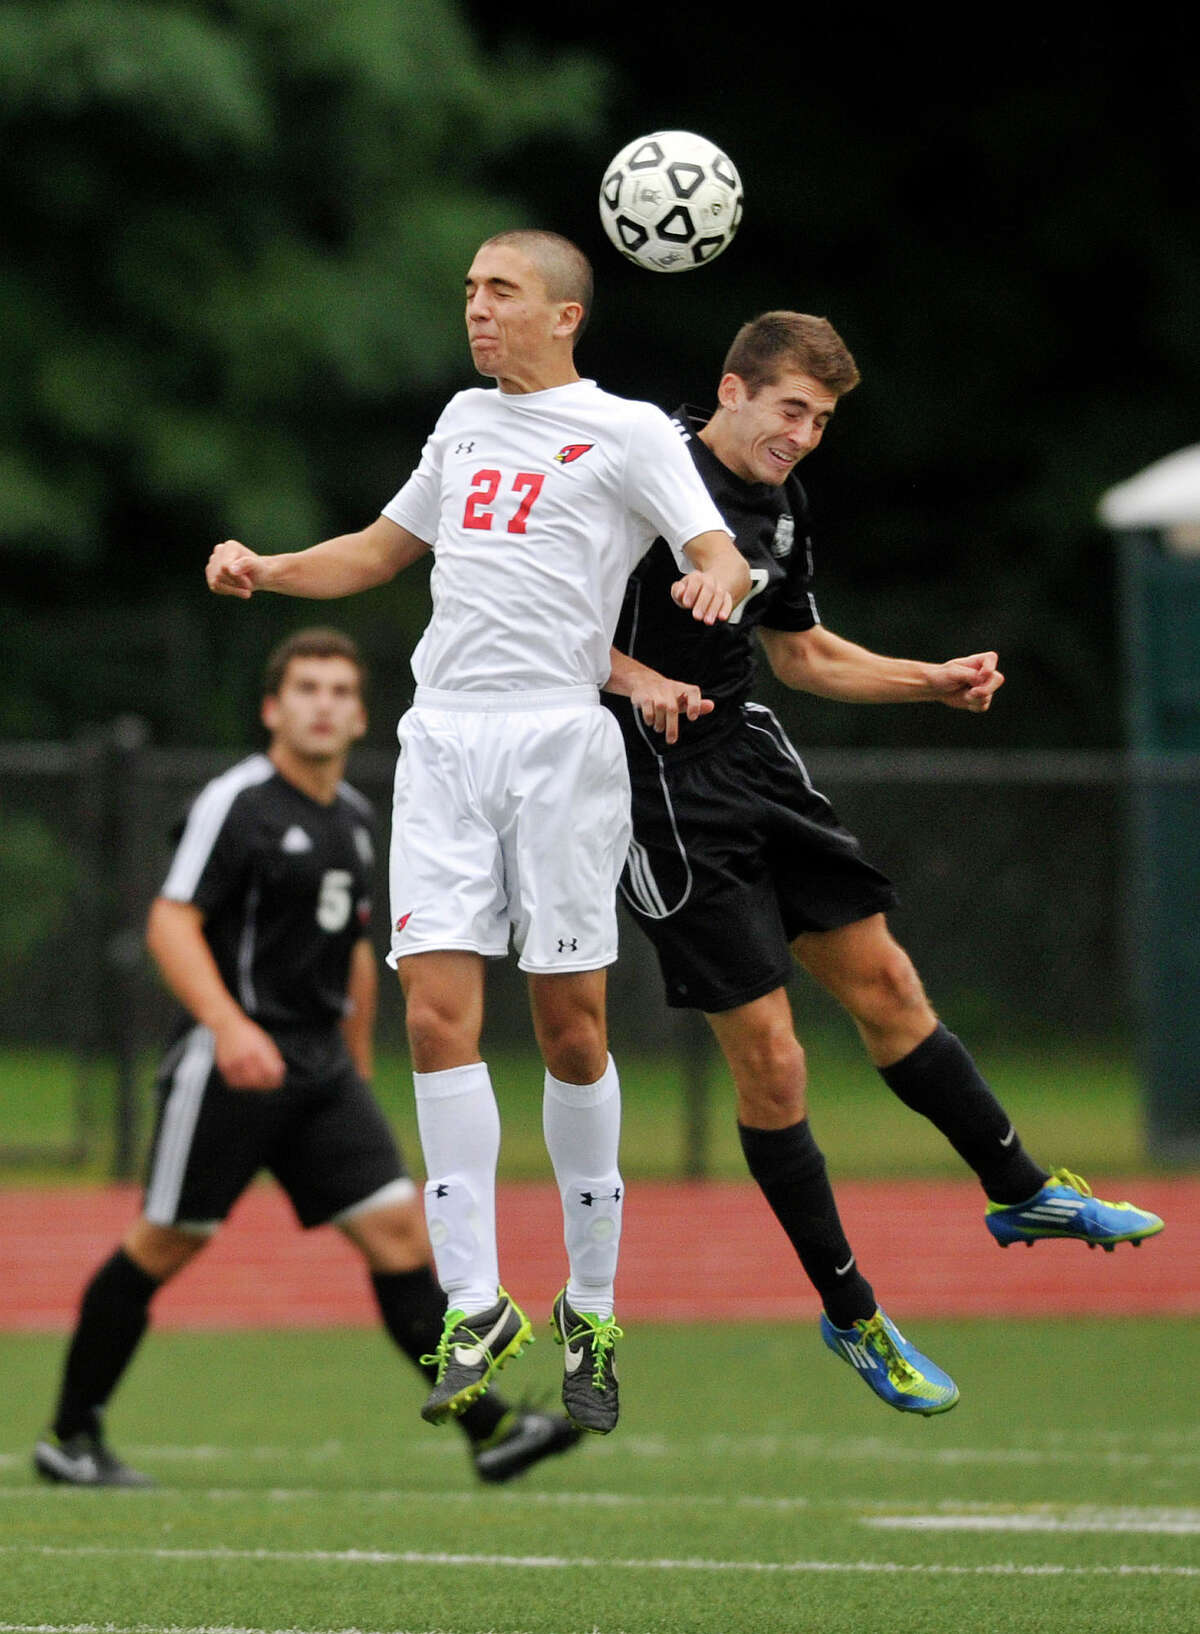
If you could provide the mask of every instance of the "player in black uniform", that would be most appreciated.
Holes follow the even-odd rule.
[[[1161,1231],[1161,1220],[1128,1204],[1105,1204],[1066,1169],[1049,1174],[1033,1161],[961,1041],[937,1019],[910,959],[886,927],[896,892],[838,821],[771,711],[751,701],[756,634],[777,677],[791,687],[847,702],[930,701],[982,713],[1003,681],[991,651],[936,664],[882,657],[838,637],[820,623],[811,588],[813,565],[808,506],[794,466],[818,445],[838,402],[860,379],[853,358],[826,319],[773,311],[742,327],[727,357],[712,418],[681,408],[674,419],[751,569],[752,590],[725,625],[705,628],[680,615],[663,592],[671,564],[660,540],[630,580],[616,639],[610,690],[633,701],[615,704],[625,735],[633,789],[634,836],[621,891],[658,952],[670,1005],[704,1010],[733,1075],[746,1161],[823,1300],[822,1338],[889,1405],[925,1414],[947,1410],[959,1399],[955,1384],[896,1332],[855,1263],[806,1114],[806,1067],[784,986],[794,958],[849,1011],[885,1083],[905,1104],[929,1118],[975,1171],[987,1194],[986,1226],[1000,1243],[1072,1236],[1108,1248]]]
[[[334,1222],[364,1257],[384,1325],[396,1344],[431,1381],[447,1302],[432,1273],[430,1247],[416,1190],[368,1084],[377,986],[375,958],[368,936],[374,828],[367,800],[342,780],[348,751],[365,729],[361,664],[355,644],[336,630],[305,630],[285,640],[268,661],[262,711],[270,746],[208,784],[191,807],[168,877],[150,912],[147,944],[183,1011],[159,1072],[159,1111],[141,1215],[85,1289],[51,1428],[35,1445],[34,1466],[45,1478],[77,1485],[141,1486],[149,1483],[110,1452],[102,1436],[101,1413],[146,1329],[152,1296],[203,1248],[260,1168],[269,1169],[285,1189],[304,1228]],[[494,1390],[461,1416],[476,1471],[485,1481],[503,1481],[580,1439],[568,1418],[508,1406]]]

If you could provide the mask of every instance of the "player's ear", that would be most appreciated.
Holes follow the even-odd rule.
[[[721,379],[717,392],[718,402],[722,408],[734,410],[747,400],[749,395],[744,379],[733,373],[726,373]]]
[[[269,694],[263,697],[260,712],[260,718],[264,726],[269,733],[274,732],[278,723],[279,711],[279,702],[277,696],[273,694]]]
[[[565,337],[577,333],[583,318],[583,305],[578,302],[564,302],[559,305],[559,315],[555,325],[555,336]]]

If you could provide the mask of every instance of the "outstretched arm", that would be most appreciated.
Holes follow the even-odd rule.
[[[671,596],[679,606],[691,610],[693,617],[709,625],[728,619],[735,606],[745,598],[751,587],[750,568],[728,534],[713,529],[697,536],[684,545],[684,551],[695,570],[675,582],[671,588]]]
[[[774,673],[788,687],[841,701],[874,703],[935,701],[972,712],[985,712],[1004,678],[997,668],[997,653],[985,652],[938,663],[884,657],[847,641],[820,625],[797,633],[760,629],[759,636]]]
[[[667,743],[675,743],[678,738],[678,723],[681,712],[691,722],[711,712],[714,707],[713,701],[702,697],[699,686],[668,679],[613,647],[610,654],[611,674],[603,689],[617,696],[629,697],[647,726],[664,735]]]
[[[364,529],[327,540],[300,552],[260,556],[234,539],[217,544],[206,566],[206,581],[213,593],[247,599],[257,590],[270,590],[301,597],[325,599],[352,594],[384,584],[431,548],[407,530],[382,515]]]

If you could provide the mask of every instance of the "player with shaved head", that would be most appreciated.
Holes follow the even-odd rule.
[[[543,1130],[562,1201],[568,1280],[552,1305],[552,1329],[564,1348],[563,1404],[580,1428],[606,1434],[618,1421],[614,1289],[625,1190],[617,1159],[621,1096],[605,1028],[605,971],[618,952],[615,895],[629,837],[629,785],[620,730],[598,695],[611,676],[610,648],[627,576],[658,536],[675,566],[662,594],[698,625],[724,621],[750,588],[749,573],[672,424],[656,407],[611,396],[577,373],[574,354],[592,289],[586,257],[558,234],[525,231],[497,235],[478,248],[465,275],[465,320],[474,367],[495,386],[462,391],[445,408],[411,477],[371,524],[297,553],[261,557],[234,540],[215,549],[206,571],[214,592],[243,598],[263,589],[310,597],[340,596],[380,585],[432,551],[432,615],[412,659],[415,701],[401,722],[392,837],[392,957],[403,988],[426,1178],[425,1203],[437,1273],[450,1302],[424,1418],[435,1423],[464,1412],[531,1336],[531,1325],[500,1284],[494,1193],[501,1121],[481,1045],[485,961],[516,945],[544,1065]]]

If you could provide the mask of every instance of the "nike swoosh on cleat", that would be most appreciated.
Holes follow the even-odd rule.
[[[568,1374],[575,1374],[584,1360],[584,1353],[583,1348],[573,1349],[568,1345],[564,1349],[564,1371]]]
[[[508,1320],[510,1309],[506,1307],[499,1318],[486,1335],[480,1337],[477,1344],[470,1346],[455,1345],[454,1350],[455,1359],[463,1366],[478,1366],[486,1360],[495,1339],[500,1335]]]

